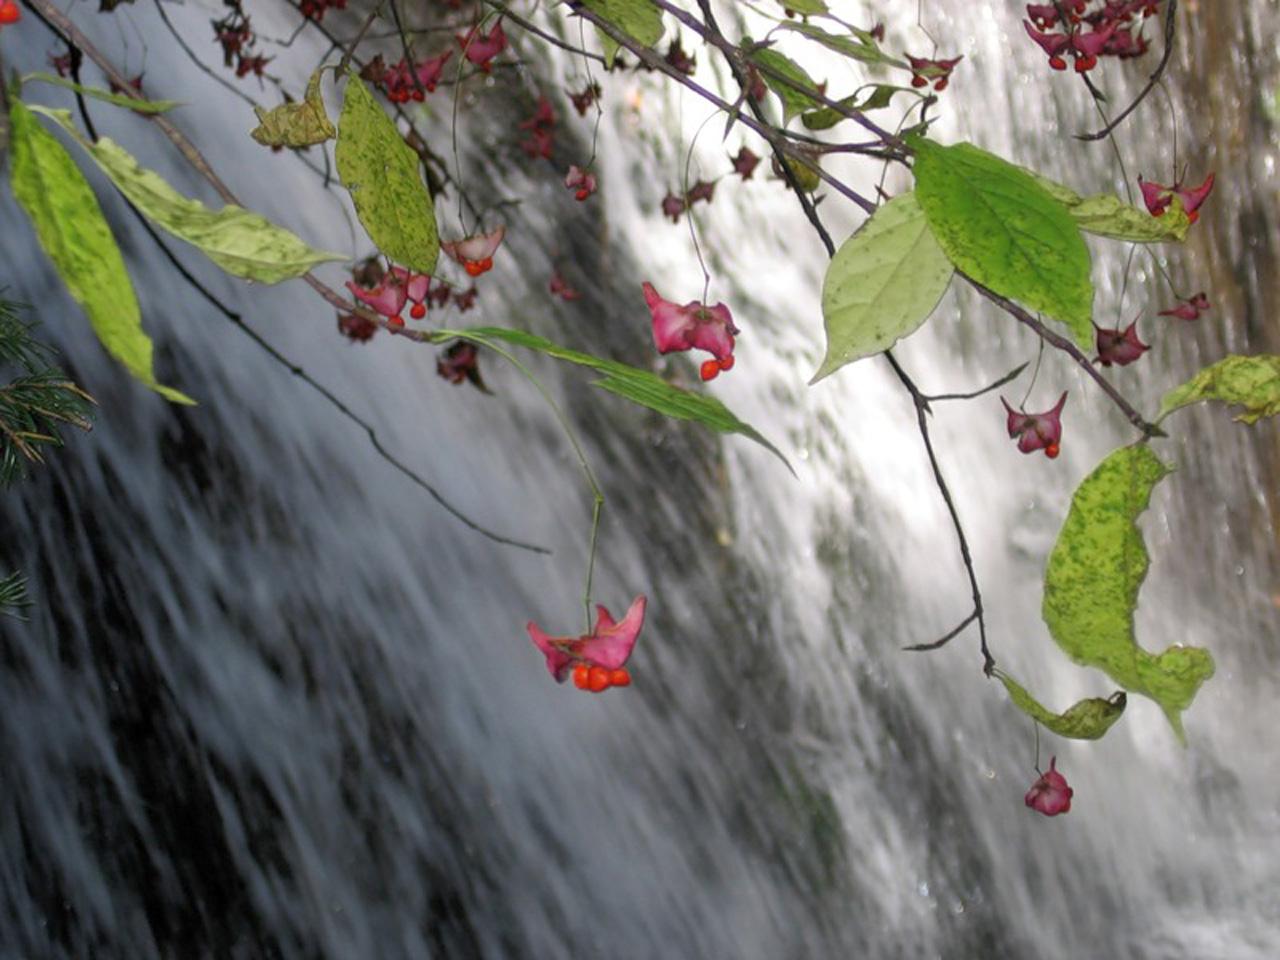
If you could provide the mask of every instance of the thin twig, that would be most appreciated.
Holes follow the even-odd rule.
[[[927,395],[924,399],[930,403],[938,401],[974,399],[993,391],[1017,378],[1028,365],[1030,360],[1018,366],[1011,371],[985,387],[969,393],[952,393],[936,395]]]
[[[1046,342],[1069,355],[1100,387],[1122,412],[1132,425],[1141,431],[1144,437],[1163,437],[1167,435],[1156,425],[1147,421],[1117,389],[1104,377],[1082,351],[1070,340],[1049,329],[1019,305],[991,290],[972,278],[958,272],[984,297],[999,306],[1016,319],[1033,330]]]

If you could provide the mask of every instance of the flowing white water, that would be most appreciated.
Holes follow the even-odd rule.
[[[805,388],[820,353],[821,245],[777,183],[756,181],[724,183],[704,215],[713,298],[729,301],[743,330],[737,367],[712,388],[791,456],[799,482],[757,446],[657,420],[587,386],[581,373],[534,361],[579,428],[609,497],[596,598],[615,609],[643,590],[652,600],[630,690],[593,698],[551,684],[522,627],[531,618],[556,633],[577,629],[588,504],[571,451],[533,391],[494,361],[484,368],[497,399],[438,381],[429,351],[382,337],[356,348],[333,334],[331,313],[302,285],[252,290],[196,268],[256,328],[375,422],[383,439],[482,523],[555,548],[551,560],[500,548],[463,528],[372,454],[362,436],[193,295],[104,189],[160,350],[161,377],[203,401],[193,412],[166,407],[107,362],[48,269],[12,200],[0,198],[0,241],[11,282],[101,405],[98,427],[0,499],[0,570],[28,570],[36,603],[30,624],[1,623],[0,957],[1035,957],[1266,958],[1280,932],[1274,636],[1273,427],[1231,428],[1222,410],[1182,413],[1163,455],[1179,463],[1143,523],[1154,559],[1138,619],[1143,644],[1207,644],[1220,666],[1186,718],[1192,746],[1179,749],[1155,706],[1135,696],[1122,723],[1099,745],[1044,740],[1077,791],[1071,814],[1048,821],[1021,806],[1034,773],[1032,728],[984,677],[972,634],[929,656],[898,649],[942,634],[968,611],[968,586],[904,396],[879,360]],[[601,201],[575,205],[551,168],[523,160],[512,131],[544,85],[527,74],[525,101],[490,87],[469,106],[497,164],[463,153],[469,188],[525,201],[510,213],[511,237],[468,320],[515,325],[641,365],[652,358],[639,280],[678,300],[697,296],[702,280],[687,234],[656,213],[706,109],[630,74],[609,83]],[[1161,389],[1223,349],[1274,350],[1275,282],[1274,137],[1257,104],[1275,76],[1273,8],[1258,6],[1229,25],[1185,4],[1181,134],[1193,170],[1218,169],[1220,186],[1173,276],[1222,305],[1198,329],[1148,324],[1157,347],[1116,381],[1151,409]],[[1042,566],[1075,484],[1130,432],[1068,364],[1047,355],[1030,409],[1071,388],[1061,458],[1021,457],[1005,437],[998,400],[938,406],[932,428],[974,547],[999,663],[1056,706],[1112,690],[1106,677],[1071,666],[1050,642],[1038,617]],[[1107,150],[1064,140],[1090,122],[1071,78],[1049,77],[1006,4],[925,11],[945,53],[964,51],[940,136],[966,138],[1084,189],[1123,188]],[[240,164],[249,109],[190,70],[146,7],[125,18],[79,17],[119,62],[146,37],[149,91],[195,103],[177,117],[248,203],[321,244],[362,253],[337,199],[318,204],[316,179],[288,155]],[[898,353],[929,391],[978,387],[1035,354],[1032,338],[968,296],[953,297]],[[211,199],[146,122],[98,110],[98,125],[190,192]],[[1168,170],[1168,119],[1151,104],[1121,137],[1149,175]],[[1123,248],[1098,245],[1099,310],[1116,310]],[[559,100],[559,170],[586,155],[585,129]],[[37,68],[46,45],[32,22],[0,50],[23,71]],[[567,307],[544,294],[553,261],[587,296]],[[1168,302],[1167,290],[1131,280],[1124,313]],[[727,168],[714,120],[695,155],[709,174]],[[857,222],[831,198],[821,209],[839,239]],[[205,10],[170,10],[200,49]],[[278,68],[303,76],[319,49],[299,46]],[[295,22],[252,12],[259,31],[280,37]],[[906,20],[890,27],[915,50],[926,45]]]

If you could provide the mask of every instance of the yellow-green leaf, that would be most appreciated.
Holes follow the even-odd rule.
[[[196,247],[227,273],[250,280],[271,284],[300,276],[320,263],[349,259],[343,255],[315,250],[291,232],[270,222],[263,216],[231,204],[215,212],[197,200],[184,197],[155,172],[142,168],[132,155],[108,138],[92,142],[78,132],[68,111],[35,107],[31,108],[55,120],[85,148],[119,190],[148,219],[176,237]]]
[[[96,88],[78,84],[61,77],[41,72],[37,72],[22,76],[23,83],[32,82],[42,82],[62,87],[95,99],[144,114],[154,114],[163,113],[183,105],[179,101],[141,99],[113,93]]]
[[[1114,451],[1077,487],[1067,518],[1049,558],[1045,576],[1043,617],[1055,641],[1074,661],[1099,668],[1128,691],[1142,694],[1159,703],[1180,741],[1185,740],[1180,714],[1190,705],[1200,685],[1214,673],[1213,659],[1206,649],[1173,645],[1157,656],[1138,646],[1133,632],[1138,593],[1149,566],[1148,554],[1136,521],[1148,505],[1153,487],[1171,471],[1143,442]]]
[[[622,33],[630,37],[645,47],[652,47],[663,36],[662,12],[649,0],[582,0],[582,4]],[[606,69],[611,68],[620,47],[614,39],[602,30],[598,31],[604,54]]]
[[[263,145],[299,148],[319,144],[336,137],[336,130],[327,116],[321,93],[321,82],[323,71],[323,67],[314,72],[309,81],[302,101],[282,104],[268,111],[255,105],[254,109],[260,125],[251,132],[252,138]]]
[[[1079,227],[1086,232],[1118,240],[1143,243],[1183,242],[1186,238],[1191,222],[1180,203],[1171,204],[1161,217],[1153,217],[1145,210],[1131,205],[1112,194],[1101,194],[1082,199],[1068,207],[1068,211]]]
[[[1272,355],[1247,356],[1231,355],[1216,363],[1199,371],[1193,378],[1165,395],[1161,404],[1159,420],[1176,410],[1204,400],[1215,400],[1231,406],[1243,406],[1244,410],[1234,419],[1251,424],[1262,418],[1280,414],[1280,356]]]
[[[822,306],[827,339],[826,355],[811,384],[857,359],[880,353],[921,326],[939,302],[954,272],[951,263],[935,239],[912,191],[896,197],[878,209],[839,249],[828,265],[822,293]]]
[[[890,64],[907,69],[909,64],[883,53],[874,38],[867,31],[856,31],[850,36],[831,33],[805,21],[785,21],[779,24],[780,28],[801,34],[829,49],[851,59],[868,64]]]
[[[1078,344],[1092,351],[1094,338],[1092,319],[1093,286],[1090,275],[1090,255],[1078,228],[1062,203],[1026,171],[990,153],[965,143],[945,147],[916,136],[908,140],[915,152],[916,193],[938,242],[959,270],[998,293],[1066,323]]]
[[[1089,698],[1079,701],[1062,713],[1056,714],[1044,707],[1023,687],[1002,671],[996,671],[996,675],[1004,685],[1015,705],[1050,731],[1066,738],[1094,740],[1099,739],[1119,720],[1125,709],[1127,698],[1124,692],[1118,691],[1109,698]]]
[[[338,173],[351,195],[358,218],[377,247],[392,260],[420,273],[434,274],[440,249],[433,203],[419,171],[417,154],[405,143],[394,122],[377,103],[357,75],[349,73],[335,152]]]
[[[194,404],[188,396],[157,382],[152,369],[152,342],[142,329],[139,305],[121,254],[90,185],[63,146],[37,122],[29,109],[16,99],[11,103],[12,151],[11,181],[14,195],[30,217],[39,241],[75,300],[82,305],[99,340],[137,379],[174,403]]]

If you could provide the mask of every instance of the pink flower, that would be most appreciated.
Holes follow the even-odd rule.
[[[1210,304],[1207,296],[1203,291],[1187,300],[1182,300],[1177,307],[1158,312],[1160,316],[1170,316],[1189,321],[1193,321],[1199,318],[1200,314],[1210,309]]]
[[[595,175],[583,170],[576,165],[572,165],[563,181],[566,188],[571,189],[577,188],[575,194],[575,200],[584,201],[597,190],[597,181]]]
[[[1170,204],[1174,195],[1177,195],[1190,222],[1195,223],[1198,219],[1198,209],[1213,189],[1215,175],[1212,171],[1200,186],[1195,188],[1183,188],[1181,181],[1169,187],[1138,177],[1143,199],[1151,216],[1161,217]]]
[[[1070,36],[1063,34],[1050,34],[1037,31],[1028,21],[1023,21],[1024,27],[1030,38],[1038,44],[1049,58],[1049,65],[1056,70],[1066,70],[1066,62],[1061,55],[1070,46]]]
[[[441,78],[445,63],[451,58],[453,51],[447,48],[443,53],[433,58],[424,61],[416,67],[417,80],[429,92],[434,92]]]
[[[461,240],[442,243],[441,248],[446,254],[463,266],[467,273],[474,278],[492,269],[492,258],[505,235],[505,225],[500,225],[488,233],[472,235]]]
[[[644,594],[635,598],[623,619],[616,623],[605,606],[597,605],[597,619],[591,633],[576,637],[551,637],[531,621],[526,626],[532,641],[545,657],[548,670],[558,683],[562,683],[572,671],[576,687],[598,693],[612,686],[628,686],[631,678],[624,667],[630,656],[642,627],[647,600]]]
[[[1018,450],[1027,454],[1043,449],[1046,456],[1052,459],[1057,457],[1059,453],[1062,428],[1060,418],[1068,393],[1064,391],[1057,404],[1051,409],[1042,413],[1032,414],[1020,413],[1012,409],[1006,400],[1001,396],[1001,401],[1007,412],[1007,428],[1010,438],[1018,438]]]
[[[678,36],[671,42],[664,60],[673,68],[686,76],[692,76],[696,71],[696,60],[684,51]]]
[[[416,274],[399,266],[392,266],[391,273],[395,282],[403,287],[405,299],[413,305],[410,310],[411,317],[415,319],[422,319],[427,311],[426,302],[428,298],[431,276],[426,274]]]
[[[347,281],[345,285],[356,298],[379,314],[388,319],[393,325],[402,326],[404,322],[399,318],[407,299],[407,290],[401,279],[393,274],[387,274],[372,288],[359,287],[353,281]]]
[[[1113,363],[1119,366],[1125,366],[1137,360],[1150,346],[1140,341],[1136,330],[1137,320],[1123,330],[1102,328],[1095,324],[1097,359],[1104,367],[1110,367]]]
[[[1024,799],[1026,806],[1031,807],[1047,816],[1055,816],[1069,811],[1074,790],[1067,784],[1065,777],[1056,771],[1056,757],[1052,757],[1050,765],[1050,771],[1043,773],[1026,794]]]
[[[704,350],[712,354],[716,360],[703,363],[702,378],[709,381],[720,372],[730,370],[734,363],[734,336],[740,332],[734,324],[729,308],[721,302],[709,307],[704,302],[692,301],[681,306],[662,298],[650,282],[645,281],[642,286],[647,304],[651,312],[654,338],[658,351],[663,354],[694,349]]]
[[[501,18],[487,35],[479,33],[479,25],[474,26],[466,35],[456,35],[456,39],[466,58],[486,73],[490,72],[492,59],[506,48],[507,42],[502,26]]]

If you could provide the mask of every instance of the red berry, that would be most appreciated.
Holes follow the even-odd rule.
[[[912,79],[912,86],[918,88],[928,86],[928,81],[925,77],[918,75],[914,75]]]
[[[575,199],[579,201],[585,201],[590,195],[590,191],[584,188],[578,190],[575,194]]]
[[[949,82],[948,78],[944,76],[940,78],[935,82],[934,87],[935,91],[941,91],[945,90]]]
[[[1053,459],[1058,457],[1060,450],[1059,444],[1056,442],[1052,442],[1044,448],[1045,454],[1048,458]]]
[[[589,668],[584,664],[580,663],[574,667],[572,675],[574,685],[579,689],[587,689],[589,685]]]
[[[732,369],[735,363],[735,358],[731,355],[726,358],[719,361],[719,366],[721,371],[728,371]]]
[[[21,11],[17,4],[10,1],[0,4],[0,25],[8,25],[18,22],[21,18]]]
[[[390,327],[395,328],[403,328],[405,325],[403,318],[397,316],[388,318],[387,322]]]
[[[1085,56],[1077,59],[1075,63],[1075,69],[1077,73],[1086,73],[1096,65],[1097,61],[1097,56]]]
[[[486,272],[492,268],[492,258],[487,258],[477,261],[465,261],[464,267],[469,276],[476,277]]]
[[[1059,71],[1065,70],[1067,65],[1064,59],[1058,56],[1050,57],[1049,64],[1052,69]]]
[[[625,687],[631,685],[631,678],[629,672],[624,668],[612,670],[609,676],[610,685],[614,687]]]
[[[703,362],[700,368],[700,377],[705,382],[716,378],[722,369],[720,363],[716,360],[712,359]]]
[[[423,303],[414,303],[410,310],[410,316],[414,319],[420,320],[427,314],[427,306]]]
[[[425,93],[423,90],[415,88],[411,94],[413,100],[419,102],[425,101]]]
[[[609,671],[602,667],[598,666],[593,666],[589,668],[588,684],[591,692],[596,693],[602,692],[610,686],[610,682]]]

